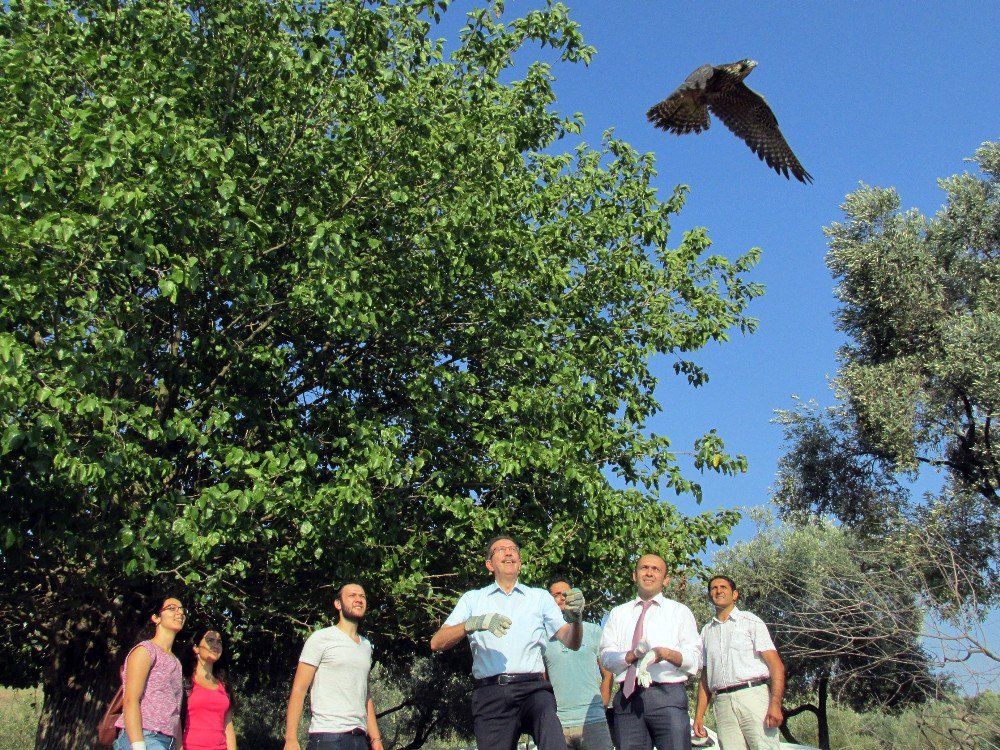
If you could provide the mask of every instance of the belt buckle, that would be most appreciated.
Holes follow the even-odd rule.
[[[510,684],[511,680],[511,675],[504,673],[497,676],[497,685],[506,685]]]

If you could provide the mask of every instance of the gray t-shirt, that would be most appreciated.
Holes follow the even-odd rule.
[[[314,632],[306,641],[299,660],[317,668],[310,692],[311,718],[309,733],[328,732],[332,733],[347,732],[355,728],[366,729],[367,721],[368,678],[371,667],[372,647],[369,641],[362,636],[359,644],[334,625]]]

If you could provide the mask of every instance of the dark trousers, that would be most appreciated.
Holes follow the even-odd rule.
[[[473,691],[472,704],[475,737],[479,750],[514,750],[518,738],[523,732],[531,735],[539,750],[565,750],[566,746],[561,725],[557,716],[553,688],[549,682],[542,680],[537,681],[479,687]]]
[[[637,688],[630,699],[625,699],[623,692],[619,690],[614,699],[614,715],[615,743],[618,750],[652,750],[654,745],[659,750],[691,750],[691,733],[688,712],[688,701],[684,683],[653,684],[648,688]]]
[[[339,733],[314,733],[309,735],[309,739],[306,750],[370,750],[367,736],[363,734]]]

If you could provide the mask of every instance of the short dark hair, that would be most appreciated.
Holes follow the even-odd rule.
[[[730,577],[726,575],[718,574],[712,576],[708,581],[707,588],[710,592],[712,582],[715,580],[725,580],[731,587],[734,593],[738,592],[738,588],[735,581]]]
[[[350,585],[355,585],[359,587],[364,591],[367,597],[367,592],[363,584],[357,581],[347,581],[338,588],[334,598],[336,602],[340,600],[343,605],[343,600],[342,598],[345,588]]]
[[[558,582],[562,582],[566,583],[572,587],[573,585],[572,581],[568,574],[562,571],[556,571],[548,580],[546,588],[549,589]]]
[[[502,534],[492,538],[485,546],[484,555],[486,560],[490,560],[492,553],[492,549],[495,543],[502,540],[508,540],[512,542],[519,551],[521,544],[509,534]]]

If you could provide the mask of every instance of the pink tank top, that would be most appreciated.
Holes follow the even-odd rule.
[[[145,688],[140,700],[142,726],[144,730],[156,731],[173,737],[177,732],[183,688],[180,662],[174,655],[163,651],[151,641],[143,641],[134,648],[145,648],[152,661]],[[117,720],[115,727],[124,729],[124,715]],[[126,683],[126,667],[124,663],[121,671],[123,687]]]
[[[224,686],[220,683],[217,689],[210,689],[194,682],[187,699],[187,713],[184,734],[184,750],[227,750],[225,731],[225,718],[230,706],[230,700]]]

